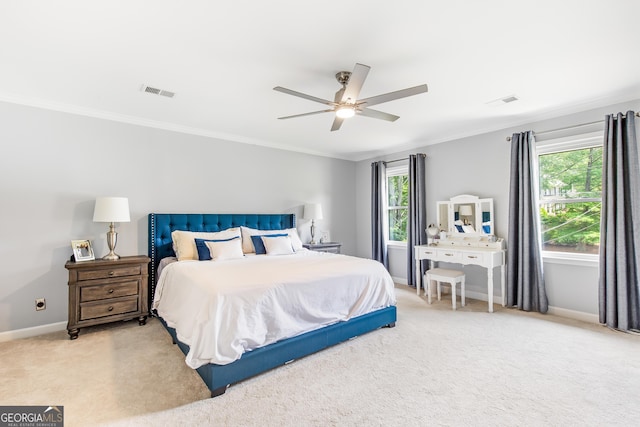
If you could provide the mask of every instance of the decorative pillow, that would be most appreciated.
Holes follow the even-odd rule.
[[[253,245],[255,249],[255,253],[259,255],[262,254],[266,254],[266,250],[262,240],[262,237],[273,237],[271,236],[277,237],[288,236],[288,234],[272,234],[270,235],[252,235],[251,238]]]
[[[212,260],[215,261],[244,258],[244,254],[242,248],[241,240],[239,237],[228,240],[218,241],[207,241],[205,243],[209,250]]]
[[[280,234],[286,234],[290,237],[295,251],[302,250],[303,248],[302,243],[296,228],[273,230],[262,230],[241,226],[242,244],[244,253],[251,253],[255,252],[255,247],[251,236],[260,236]]]
[[[263,243],[265,247],[267,255],[285,255],[294,253],[290,237],[288,235],[284,236],[262,236]]]
[[[175,230],[171,234],[173,242],[173,248],[179,261],[188,260],[198,260],[198,254],[195,241],[196,238],[212,240],[219,240],[232,238],[241,236],[240,232],[240,228],[236,227],[217,232],[195,232],[179,230]]]
[[[463,227],[464,226],[455,224],[455,227],[456,231],[460,233],[464,233]]]
[[[236,239],[241,239],[237,236],[229,239],[201,239],[195,238],[195,242],[198,254],[198,260],[203,261],[210,260],[212,259],[209,248],[206,244],[206,242],[217,242],[228,241]]]

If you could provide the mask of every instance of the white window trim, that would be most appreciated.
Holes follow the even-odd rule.
[[[408,165],[401,165],[387,168],[386,173],[385,180],[388,180],[388,178],[393,176],[408,175]],[[387,239],[386,243],[388,247],[407,247],[407,242],[391,240],[388,237],[388,231],[389,225],[387,220]],[[387,218],[390,210],[395,208],[393,207],[389,207],[387,202],[386,210]],[[388,194],[385,194],[386,200],[388,200]]]
[[[537,162],[537,157],[541,155],[594,147],[603,146],[604,131],[596,131],[567,137],[536,141],[536,164]],[[544,251],[543,249],[542,254],[543,262],[558,264],[597,267],[599,262],[599,255],[592,254],[552,251]]]

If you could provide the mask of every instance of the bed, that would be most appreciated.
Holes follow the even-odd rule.
[[[159,214],[153,213],[148,216],[150,271],[150,305],[173,339],[185,355],[187,364],[196,370],[210,390],[213,397],[223,394],[230,385],[367,332],[383,327],[394,327],[396,320],[395,296],[388,297],[389,277],[386,271],[373,278],[357,276],[359,270],[377,270],[380,266],[374,261],[333,254],[312,253],[301,249],[290,256],[276,257],[248,254],[240,260],[226,260],[220,263],[191,261],[166,262],[176,256],[172,235],[176,230],[213,233],[230,231],[238,228],[256,230],[273,235],[273,239],[263,239],[264,243],[289,240],[281,234],[281,230],[295,230],[295,214]],[[300,326],[301,330],[284,330],[279,325],[275,333],[254,334],[253,319],[261,314],[244,316],[250,319],[245,326],[236,316],[230,321],[228,311],[241,311],[228,296],[222,297],[204,290],[218,285],[200,285],[200,275],[215,275],[229,285],[234,262],[242,265],[238,287],[226,287],[243,296],[245,309],[252,293],[266,295],[283,294],[284,279],[275,288],[263,289],[245,281],[269,275],[259,270],[272,261],[279,266],[275,269],[301,275],[289,280],[304,284],[304,295],[314,295],[309,301],[299,299],[304,296],[287,292],[288,298],[306,308],[295,313],[298,323],[279,315],[273,317],[274,322],[288,325],[307,322],[311,316],[320,323],[314,325]],[[339,305],[334,309],[325,307],[327,298],[314,307],[314,301],[323,294],[339,295],[333,299],[341,301],[348,297],[338,294],[344,289],[345,294],[352,294],[351,282],[354,289],[368,288],[366,296],[355,295],[347,310]],[[202,319],[181,320],[182,314],[171,310],[192,305],[203,305],[192,312],[218,313]],[[233,336],[226,343],[220,331],[226,331],[224,319],[237,326],[240,336]],[[214,245],[229,245],[234,238],[209,240],[208,246],[214,254]],[[320,273],[323,263],[325,272],[343,267],[354,269],[332,275]],[[192,289],[184,296],[179,296],[176,289]],[[383,283],[384,291],[373,285],[371,281]],[[185,329],[184,324],[189,322],[199,329]],[[210,317],[220,318],[222,323],[215,323]],[[218,303],[215,310],[206,304]],[[203,340],[213,347],[203,347]],[[162,278],[157,274],[162,265]],[[275,302],[279,307],[286,305],[281,302]],[[256,271],[252,276],[246,271]]]

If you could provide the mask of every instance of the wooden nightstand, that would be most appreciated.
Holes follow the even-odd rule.
[[[326,243],[307,244],[303,244],[303,247],[314,251],[323,252],[335,253],[340,254],[341,243],[337,242],[324,242]]]
[[[66,262],[65,267],[69,272],[69,294],[68,323],[67,328],[70,339],[77,339],[80,328],[118,321],[137,318],[140,325],[144,325],[149,314],[148,301],[148,267],[150,259],[146,256],[129,256],[113,261],[100,260],[77,262]]]

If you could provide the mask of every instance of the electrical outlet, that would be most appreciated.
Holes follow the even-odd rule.
[[[35,301],[35,307],[36,311],[45,310],[46,308],[46,302],[45,298],[37,298]]]

